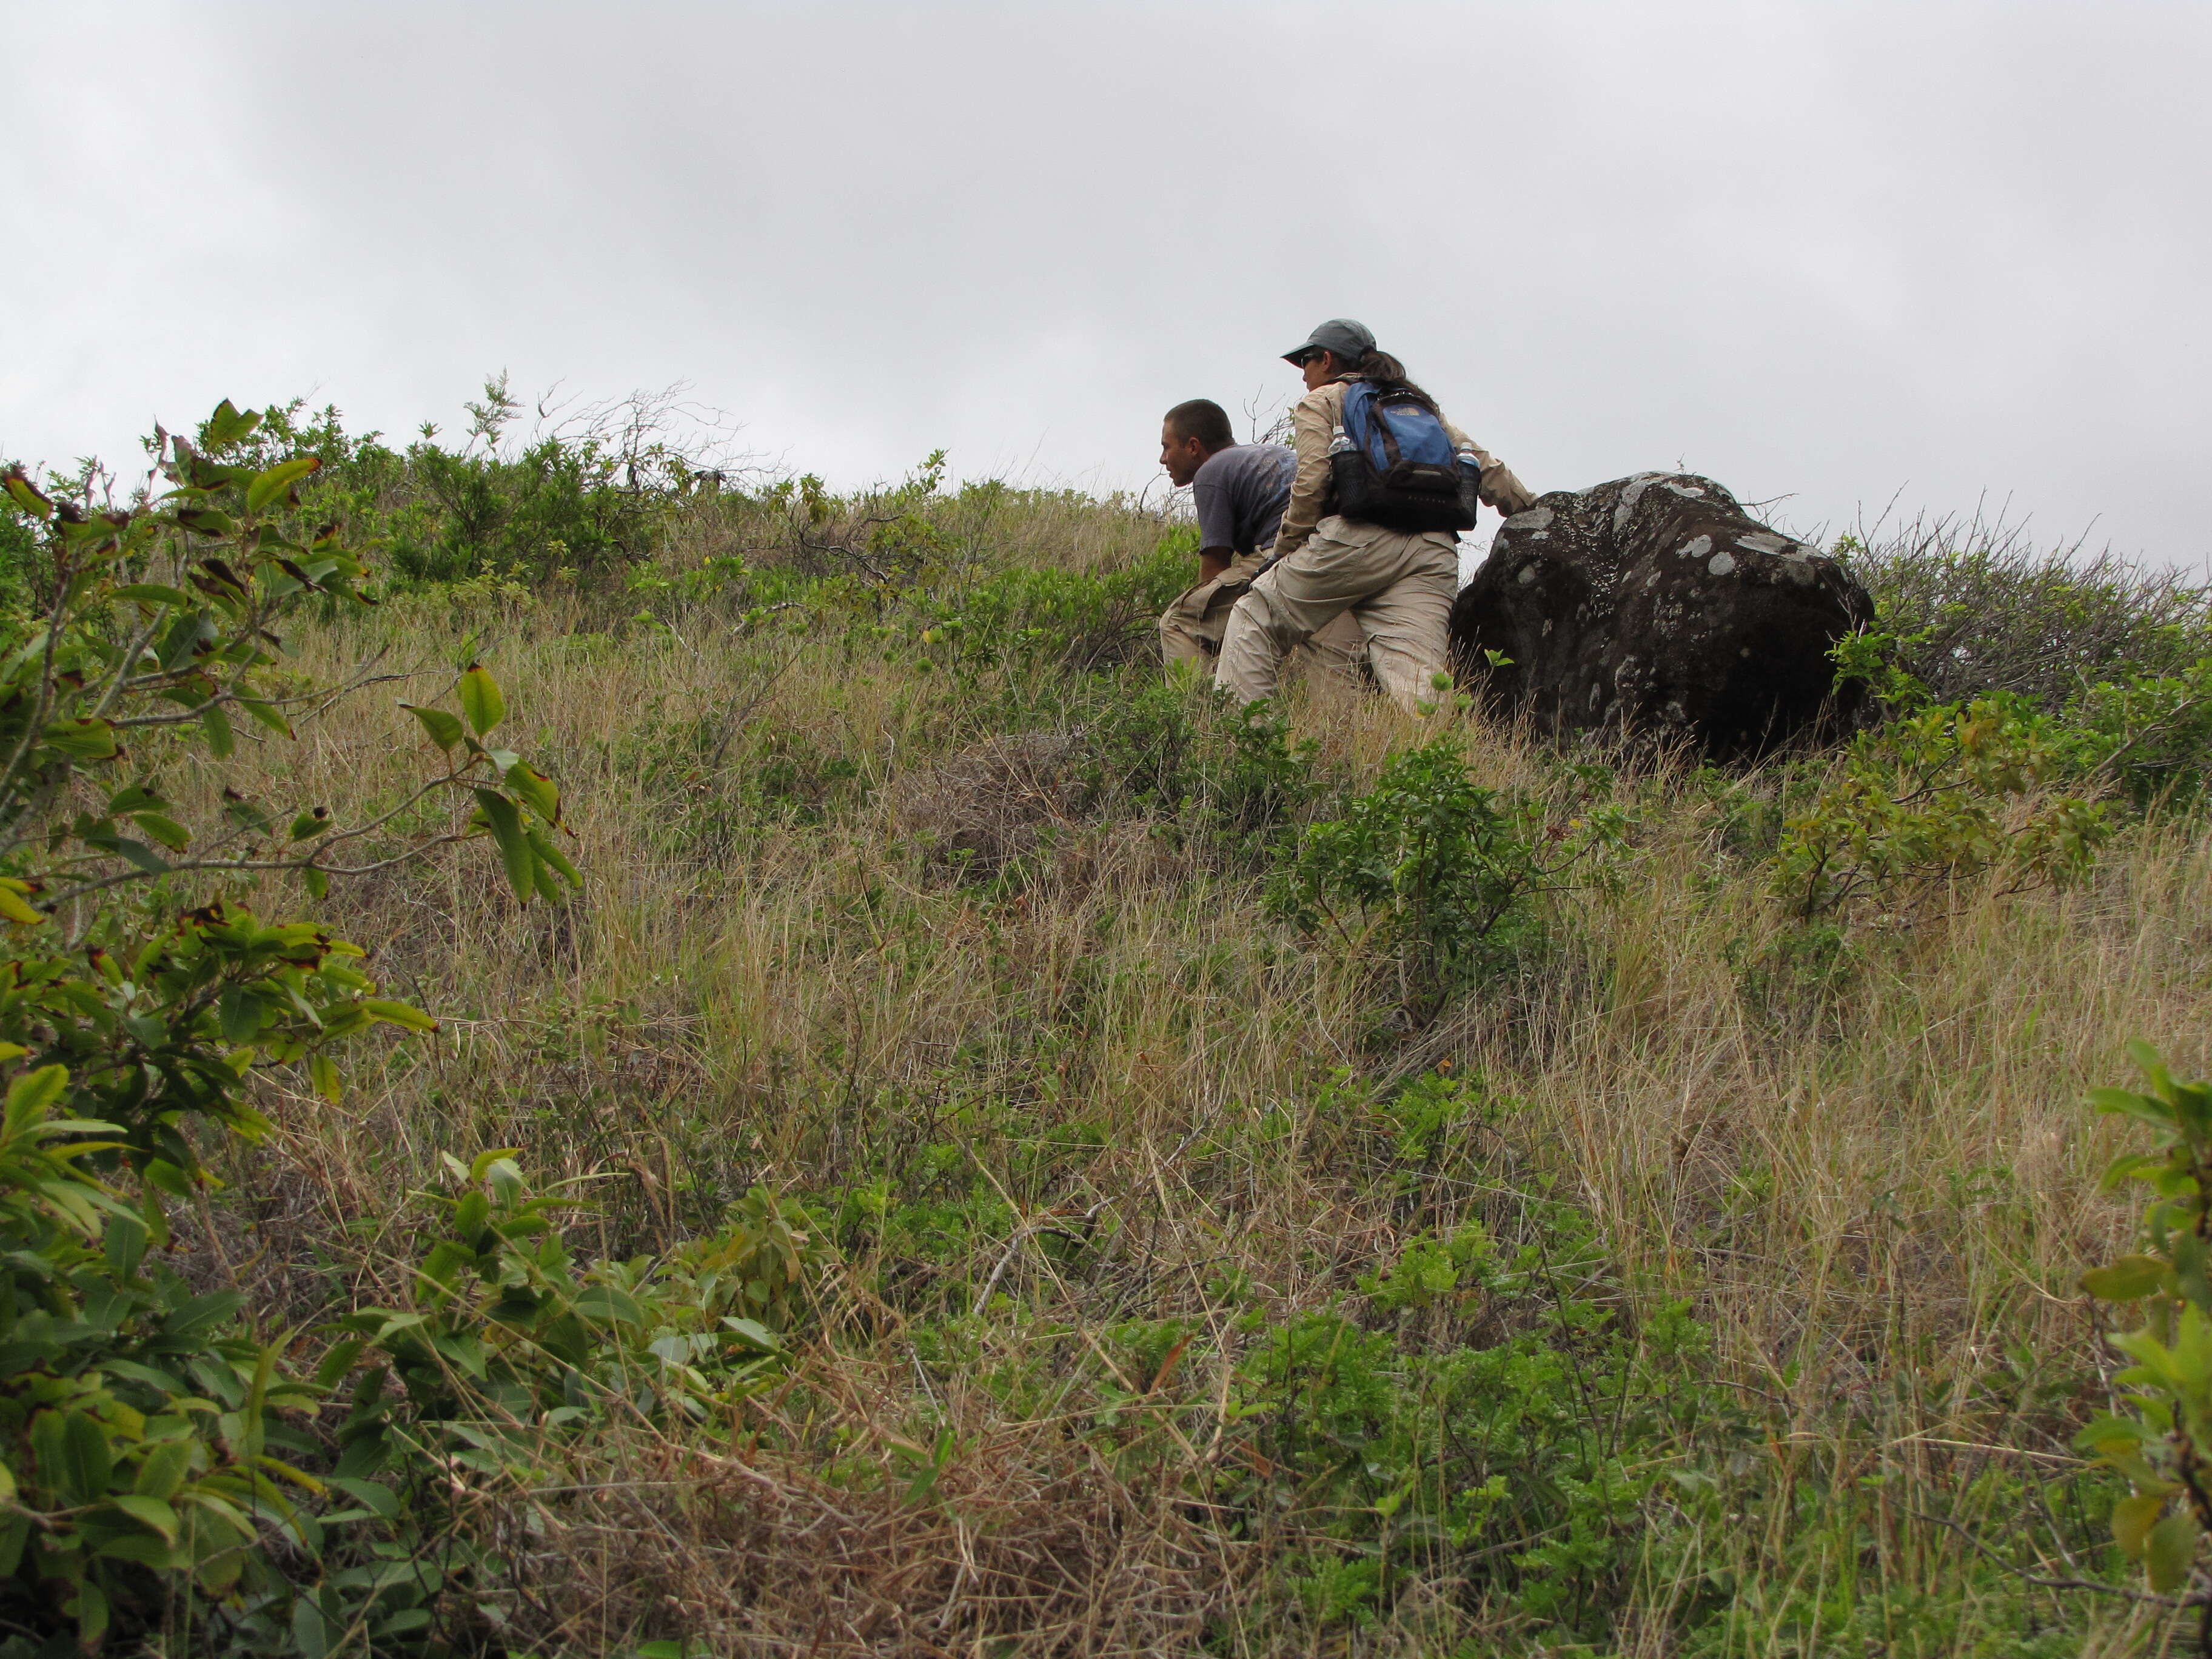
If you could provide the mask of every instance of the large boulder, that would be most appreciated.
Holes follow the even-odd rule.
[[[1853,693],[1834,694],[1829,650],[1838,639],[1872,622],[1875,609],[1864,589],[1838,561],[1759,523],[1717,482],[1692,474],[1644,473],[1578,492],[1552,492],[1498,530],[1488,558],[1455,601],[1449,626],[1459,678],[1498,714],[1527,713],[1546,730],[1603,729],[1686,738],[1712,758],[1741,757],[1819,727],[1839,729],[1856,719]]]

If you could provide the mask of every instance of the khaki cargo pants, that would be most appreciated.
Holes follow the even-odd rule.
[[[1237,556],[1218,579],[1191,588],[1170,605],[1158,619],[1164,660],[1170,667],[1178,662],[1188,663],[1202,675],[1212,676],[1232,610],[1246,591],[1267,554],[1261,552]],[[1366,637],[1347,612],[1317,632],[1305,645],[1313,661],[1325,671],[1356,680],[1366,652]]]
[[[1457,541],[1450,532],[1398,532],[1330,514],[1304,545],[1256,579],[1231,611],[1220,647],[1216,678],[1242,704],[1274,695],[1284,657],[1325,629],[1351,619],[1364,640],[1367,660],[1381,688],[1409,712],[1442,700],[1432,678],[1447,668],[1449,615],[1457,591]]]

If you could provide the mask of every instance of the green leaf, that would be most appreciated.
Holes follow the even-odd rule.
[[[110,1610],[105,1593],[97,1583],[88,1578],[76,1581],[75,1597],[78,1647],[83,1651],[93,1652],[100,1646],[109,1624]]]
[[[541,863],[550,866],[574,887],[580,888],[581,878],[575,866],[561,852],[550,836],[533,827],[526,832],[530,845]],[[547,897],[553,896],[549,890]]]
[[[79,717],[52,721],[41,732],[42,741],[75,759],[104,759],[114,757],[116,747],[113,732],[106,720],[90,717]]]
[[[430,1032],[437,1030],[437,1023],[432,1017],[406,1003],[382,999],[364,999],[359,1005],[362,1010],[374,1018],[399,1025],[406,1029],[420,1032]]]
[[[166,1543],[174,1543],[179,1528],[179,1519],[168,1503],[150,1496],[128,1494],[117,1496],[111,1499],[113,1506],[137,1522],[159,1534]]]
[[[781,1350],[782,1345],[780,1339],[764,1326],[752,1319],[725,1316],[722,1321],[723,1325],[740,1340],[755,1349],[767,1352],[776,1352]]]
[[[321,467],[320,458],[314,456],[304,456],[288,460],[257,474],[247,485],[246,505],[249,512],[258,513],[289,489],[296,482]]]
[[[2171,1131],[2177,1126],[2173,1112],[2163,1101],[2114,1087],[2101,1087],[2090,1091],[2087,1098],[2100,1112],[2132,1116],[2161,1129]]]
[[[549,823],[557,822],[559,811],[557,788],[550,781],[523,762],[518,760],[507,769],[506,781],[517,795]]]
[[[180,1166],[167,1159],[155,1158],[149,1161],[142,1173],[146,1182],[161,1191],[181,1200],[192,1196],[192,1188],[190,1181]]]
[[[191,1448],[189,1442],[172,1439],[158,1443],[148,1449],[141,1462],[133,1483],[135,1493],[162,1500],[165,1504],[175,1496],[190,1474]]]
[[[327,1054],[319,1052],[309,1057],[310,1082],[319,1096],[332,1105],[340,1103],[342,1097],[342,1079],[337,1066]]]
[[[331,1475],[329,1483],[364,1508],[389,1521],[400,1512],[400,1498],[396,1492],[372,1480],[359,1480],[352,1475]]]
[[[299,815],[289,828],[289,839],[295,842],[318,836],[333,827],[333,821],[328,809],[323,806],[316,806]]]
[[[2157,1050],[2147,1042],[2140,1038],[2133,1038],[2126,1043],[2124,1050],[2130,1058],[2151,1081],[2154,1087],[2163,1092],[2171,1084],[2170,1076]]]
[[[179,525],[196,534],[218,538],[233,534],[238,528],[236,520],[219,509],[207,507],[179,507],[175,516]]]
[[[2178,1510],[2150,1529],[2145,1542],[2144,1557],[2149,1586],[2154,1591],[2164,1594],[2179,1589],[2188,1583],[2197,1551],[2198,1528],[2195,1516],[2185,1510]]]
[[[235,742],[234,732],[227,714],[219,703],[210,702],[204,709],[201,718],[212,754],[218,759],[228,758],[234,752]]]
[[[413,714],[422,725],[433,742],[443,750],[450,750],[465,737],[464,729],[459,718],[445,710],[404,703],[398,706]]]
[[[606,1322],[642,1323],[644,1316],[637,1302],[627,1293],[611,1285],[599,1285],[587,1287],[575,1299],[572,1306],[573,1311],[580,1317]]]
[[[150,1229],[140,1216],[125,1212],[118,1212],[110,1215],[106,1231],[104,1251],[109,1268],[118,1279],[126,1281],[136,1274],[148,1244]]]
[[[2119,1302],[2133,1301],[2152,1294],[2162,1285],[2167,1265],[2156,1257],[2132,1254],[2104,1267],[2085,1272],[2080,1281],[2084,1291],[2100,1299]]]
[[[136,782],[117,791],[110,796],[106,805],[106,812],[110,815],[125,815],[158,808],[167,804],[156,788]]]
[[[191,1554],[175,1545],[140,1532],[108,1534],[101,1538],[94,1553],[101,1559],[120,1560],[158,1571],[179,1571],[192,1565]]]
[[[522,827],[519,811],[512,801],[491,790],[478,788],[473,793],[497,842],[511,884],[519,898],[526,903],[533,893],[536,874],[534,853]]]
[[[331,1629],[323,1613],[309,1596],[301,1595],[295,1601],[291,1621],[292,1644],[304,1659],[324,1659],[330,1648]]]
[[[465,1170],[465,1179],[472,1182],[482,1182],[489,1177],[496,1166],[502,1163],[511,1163],[521,1149],[514,1147],[485,1149],[477,1154]]]
[[[19,1077],[8,1089],[4,1107],[6,1128],[10,1137],[19,1134],[28,1126],[43,1121],[60,1098],[69,1085],[70,1074],[66,1067],[56,1065],[42,1067]]]
[[[51,519],[53,512],[52,502],[31,484],[21,468],[10,468],[4,476],[5,487],[10,497],[20,508],[42,521]]]
[[[173,850],[182,851],[191,841],[190,833],[181,825],[164,815],[149,811],[142,811],[131,815],[137,826],[155,840]]]
[[[59,1437],[60,1466],[52,1472],[56,1485],[70,1504],[86,1504],[106,1494],[112,1473],[112,1460],[106,1433],[94,1419],[80,1411],[71,1410],[63,1420]]]
[[[224,1040],[233,1043],[244,1043],[257,1036],[263,1026],[267,1006],[258,994],[235,984],[224,989],[218,1001],[218,1024]]]
[[[270,704],[264,701],[240,696],[236,700],[238,703],[253,720],[279,734],[289,738],[295,737],[294,730],[283,714]]]
[[[373,1481],[352,1477],[332,1477],[328,1483],[380,1517],[387,1520],[395,1518],[399,1511],[398,1498],[392,1488]]]
[[[252,410],[240,411],[226,398],[216,408],[204,426],[201,434],[202,446],[210,451],[220,451],[242,441],[258,428],[263,419],[261,412]]]
[[[112,849],[135,866],[148,874],[158,876],[167,874],[172,866],[143,842],[129,837],[115,837],[112,843]]]
[[[472,664],[461,678],[459,689],[461,703],[471,726],[479,737],[488,733],[505,719],[506,711],[503,697],[495,680],[480,664]]]
[[[2142,1559],[2149,1532],[2165,1508],[2165,1494],[2153,1492],[2133,1495],[2115,1504],[2112,1513],[2111,1524],[2116,1543],[2131,1559]]]

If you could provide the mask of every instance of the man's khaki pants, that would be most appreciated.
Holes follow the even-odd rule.
[[[1212,676],[1232,611],[1267,557],[1265,551],[1237,556],[1217,580],[1197,586],[1177,599],[1158,619],[1164,660],[1168,665],[1187,662],[1202,674]],[[1348,612],[1317,631],[1306,644],[1312,659],[1328,672],[1356,680],[1366,650],[1366,637]]]
[[[1364,639],[1367,659],[1381,688],[1410,712],[1443,700],[1433,677],[1447,669],[1448,619],[1457,589],[1457,538],[1449,532],[1408,533],[1329,515],[1304,545],[1256,579],[1231,611],[1223,636],[1215,678],[1241,704],[1273,696],[1277,689],[1282,659],[1297,647],[1349,617]]]

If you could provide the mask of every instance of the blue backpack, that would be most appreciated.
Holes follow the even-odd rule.
[[[1403,532],[1457,532],[1475,527],[1479,469],[1472,457],[1459,454],[1438,415],[1411,392],[1379,390],[1370,382],[1348,382],[1340,426],[1334,434],[1330,454],[1336,511],[1346,518]]]

